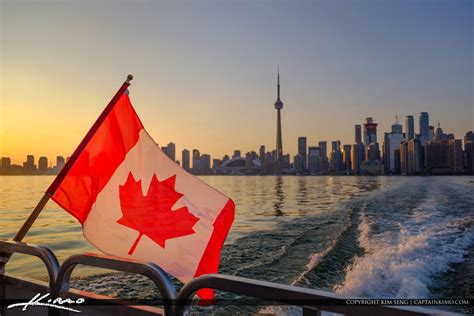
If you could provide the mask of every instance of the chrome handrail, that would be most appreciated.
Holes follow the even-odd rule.
[[[153,263],[145,263],[137,261],[100,254],[87,253],[83,254],[73,255],[66,259],[61,266],[57,277],[55,286],[56,292],[54,296],[58,297],[63,293],[68,291],[70,287],[70,278],[74,268],[78,265],[90,266],[137,274],[143,275],[151,279],[158,288],[160,292],[164,302],[165,313],[169,315],[174,315],[174,304],[177,294],[176,290],[171,280],[163,269]]]
[[[9,254],[18,253],[30,255],[35,256],[42,260],[47,269],[49,280],[49,288],[51,292],[54,289],[55,281],[60,269],[59,263],[56,257],[52,251],[47,247],[24,243],[6,240],[0,240],[0,253]],[[0,274],[4,273],[3,272],[3,268],[0,264]]]
[[[180,290],[177,296],[177,302],[176,311],[177,315],[182,315],[186,313],[190,302],[195,293],[200,289],[209,288],[269,301],[277,302],[289,305],[301,306],[304,312],[318,314],[320,310],[328,311],[342,314],[365,315],[405,315],[409,316],[424,315],[456,315],[453,313],[437,310],[418,307],[372,306],[357,306],[344,304],[347,300],[351,300],[356,298],[349,298],[339,294],[330,292],[257,280],[241,277],[217,274],[210,274],[201,276],[190,281]],[[338,306],[326,304],[322,305],[323,300],[330,301],[330,304],[337,303],[343,303]]]

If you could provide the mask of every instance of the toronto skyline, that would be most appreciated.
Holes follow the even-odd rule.
[[[396,115],[401,118],[426,111],[430,113],[431,124],[442,122],[443,129],[461,137],[472,128],[474,120],[472,67],[472,1],[411,1],[382,2],[364,1],[301,1],[294,5],[287,1],[265,2],[154,2],[122,3],[115,7],[106,2],[77,3],[50,1],[36,2],[7,0],[1,2],[2,49],[0,127],[0,154],[20,164],[29,153],[54,159],[59,154],[66,156],[72,152],[130,71],[136,77],[130,89],[132,101],[146,128],[159,144],[176,143],[178,153],[184,148],[198,148],[214,157],[221,157],[237,147],[243,151],[258,151],[261,143],[272,149],[275,145],[275,66],[280,65],[282,92],[285,108],[282,114],[283,148],[292,158],[297,152],[297,137],[307,135],[309,145],[322,140],[339,140],[345,145],[353,142],[353,126],[368,117],[375,117],[381,131],[389,131]]]

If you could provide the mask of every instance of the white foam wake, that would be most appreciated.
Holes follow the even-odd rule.
[[[356,258],[353,264],[348,268],[343,284],[335,286],[334,290],[339,293],[356,296],[373,297],[424,298],[429,296],[428,288],[435,274],[448,271],[452,263],[462,262],[469,246],[474,242],[474,214],[467,214],[463,216],[449,215],[439,208],[440,198],[432,195],[417,208],[398,224],[398,231],[380,229],[376,234],[372,230],[375,222],[382,226],[384,218],[382,214],[373,214],[369,216],[362,210],[359,228],[359,246],[365,250],[365,256]]]

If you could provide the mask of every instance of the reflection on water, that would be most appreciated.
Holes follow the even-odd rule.
[[[474,184],[473,177],[350,177],[244,176],[240,177],[204,176],[203,180],[231,197],[236,203],[236,218],[222,251],[220,272],[230,274],[313,288],[321,288],[357,296],[375,297],[441,297],[474,298],[473,288],[461,281],[472,279],[472,269],[466,268],[466,255],[473,252],[474,230]],[[75,253],[97,251],[83,239],[81,225],[72,217],[50,201],[24,241],[49,246],[61,261]],[[0,238],[12,238],[53,179],[52,177],[20,177],[0,177]],[[103,275],[103,271],[91,268],[78,270],[74,277],[77,287],[123,298],[156,297],[155,288],[135,276],[111,274]],[[42,264],[26,256],[15,255],[6,270],[21,275],[47,277]],[[117,292],[116,285],[121,282],[127,284],[126,291]],[[226,313],[240,310],[226,307]]]
[[[284,204],[285,197],[283,193],[282,187],[283,181],[282,176],[278,176],[276,177],[275,190],[275,201],[273,205],[275,212],[275,216],[281,216],[285,214],[282,211]]]

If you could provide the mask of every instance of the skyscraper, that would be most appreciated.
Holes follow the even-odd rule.
[[[192,154],[192,169],[194,174],[199,174],[201,170],[200,165],[200,154],[199,150],[195,149],[193,149]]]
[[[327,152],[327,142],[325,141],[320,141],[319,144],[319,146],[321,150],[320,170],[321,173],[326,173],[328,172],[329,164]]]
[[[182,152],[182,166],[186,171],[190,171],[190,154],[189,150],[185,149],[183,149]]]
[[[200,157],[199,161],[200,169],[200,174],[202,174],[207,175],[211,173],[211,159],[210,155],[206,154],[204,154]]]
[[[468,131],[470,132],[467,132],[464,138],[464,146],[466,157],[465,165],[466,169],[466,173],[470,174],[474,174],[474,134],[472,131]]]
[[[267,163],[267,159],[264,145],[261,145],[259,151],[259,156],[261,169],[260,170],[262,175],[267,174],[268,172]]]
[[[352,165],[351,170],[353,174],[360,174],[360,169],[362,162],[365,158],[365,146],[361,143],[357,144],[352,145],[351,152],[351,163]]]
[[[420,139],[422,146],[426,146],[425,145],[429,140],[430,133],[429,122],[429,116],[427,112],[421,112],[419,115],[419,129]]]
[[[323,158],[327,158],[327,142],[325,141],[319,141],[318,146],[320,147],[321,151],[321,157]]]
[[[318,173],[320,170],[321,150],[319,147],[314,146],[310,146],[309,148],[308,146],[308,172],[313,175]]]
[[[376,143],[377,143],[377,123],[374,123],[374,121],[372,117],[368,117],[366,118],[366,122],[364,125],[364,143],[367,148],[369,144]]]
[[[176,160],[175,157],[176,159],[175,155],[176,147],[174,143],[170,142],[166,147],[166,153],[168,157],[174,161]]]
[[[362,132],[361,125],[357,124],[356,126],[355,124],[355,142],[356,144],[360,144],[362,141]]]
[[[38,168],[41,173],[46,173],[48,169],[48,162],[47,157],[43,157],[45,156],[41,157],[40,156],[38,163]]]
[[[59,172],[64,166],[65,164],[65,160],[63,156],[57,156],[56,159],[56,166],[54,167],[55,171],[55,172]]]
[[[402,134],[403,133],[403,129],[401,124],[398,123],[398,116],[396,116],[396,120],[395,124],[393,124],[391,129],[392,133]]]
[[[275,169],[276,174],[280,174],[282,170],[283,160],[282,140],[281,123],[281,110],[283,107],[283,103],[280,98],[280,81],[279,72],[278,70],[277,79],[277,100],[274,105],[276,110],[277,110],[277,123],[276,146]]]
[[[34,162],[34,156],[32,155],[27,155],[27,160],[23,164],[24,171],[28,172],[32,172],[36,171],[36,166]]]
[[[343,146],[343,158],[344,172],[349,173],[350,173],[352,167],[351,156],[351,145],[346,144],[346,145]]]
[[[400,158],[395,156],[400,153],[400,145],[404,139],[402,131],[402,126],[398,123],[398,119],[396,119],[396,123],[392,125],[392,133],[384,133],[384,144],[383,148],[384,152],[383,157],[384,161],[385,173],[396,173],[398,170],[396,163],[397,159],[400,160]]]
[[[307,168],[307,141],[306,137],[299,137],[298,140],[298,155],[301,157],[302,161],[302,171],[300,172],[306,172]]]
[[[405,138],[407,141],[413,139],[414,139],[414,120],[413,116],[410,115],[405,117]]]

